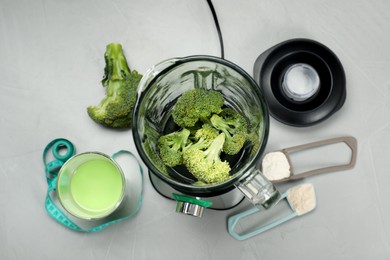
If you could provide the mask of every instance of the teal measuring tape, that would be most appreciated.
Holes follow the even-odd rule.
[[[68,139],[59,138],[50,142],[45,148],[43,154],[43,162],[45,166],[46,179],[48,184],[48,188],[45,203],[46,210],[51,217],[62,225],[75,231],[88,232],[94,232],[99,231],[110,225],[124,220],[130,218],[136,214],[140,208],[142,203],[143,189],[143,171],[141,165],[136,157],[129,151],[125,150],[121,150],[112,155],[112,159],[122,154],[126,154],[134,158],[138,164],[141,177],[141,185],[140,198],[134,211],[127,216],[110,221],[95,227],[89,229],[85,229],[76,224],[66,215],[63,212],[55,203],[52,198],[52,196],[56,189],[57,176],[59,171],[63,164],[73,156],[77,152],[74,146]],[[54,159],[53,161],[47,162],[48,153],[51,149]]]

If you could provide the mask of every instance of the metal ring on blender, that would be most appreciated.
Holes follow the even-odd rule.
[[[254,67],[254,77],[256,81],[262,89],[269,108],[270,114],[279,121],[288,125],[301,127],[314,125],[325,120],[340,109],[344,104],[346,97],[346,80],[344,70],[341,63],[334,53],[327,47],[315,41],[307,39],[293,39],[281,43],[269,49],[259,56],[256,61]]]

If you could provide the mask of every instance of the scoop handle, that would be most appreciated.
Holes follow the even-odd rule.
[[[350,169],[354,167],[356,163],[357,153],[357,141],[355,137],[349,136],[340,137],[324,140],[318,141],[310,143],[287,148],[281,150],[286,156],[291,166],[291,162],[290,155],[291,153],[313,148],[319,147],[332,144],[340,143],[344,142],[350,148],[352,153],[351,155],[351,159],[348,163],[330,166],[316,169],[308,171],[298,174],[294,174],[290,176],[288,180],[295,180],[319,174],[330,172],[345,170]]]
[[[228,218],[228,231],[231,236],[238,240],[244,240],[260,234],[285,222],[289,220],[298,216],[296,212],[292,212],[275,220],[268,224],[263,225],[255,228],[254,229],[244,233],[240,233],[236,231],[236,227],[240,220],[253,214],[257,212],[261,211],[261,209],[257,207],[253,207],[248,210],[239,213]],[[280,199],[278,202],[287,198],[287,192],[283,193]]]

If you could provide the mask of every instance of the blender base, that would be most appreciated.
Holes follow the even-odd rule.
[[[221,195],[208,197],[198,197],[204,200],[210,201],[214,204],[209,209],[222,210],[227,210],[232,208],[236,206],[241,203],[244,199],[244,195],[237,189],[232,189],[232,190]],[[164,197],[169,199],[174,200],[172,193],[180,194],[184,194],[182,192],[178,191],[164,182],[153,174],[149,172],[149,177],[153,187],[158,193]],[[188,195],[187,193],[183,195]]]

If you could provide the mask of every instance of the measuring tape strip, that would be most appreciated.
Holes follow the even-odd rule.
[[[63,212],[54,202],[51,196],[56,190],[57,175],[60,169],[65,162],[74,155],[76,151],[74,145],[69,141],[62,138],[51,141],[45,148],[43,154],[43,161],[45,168],[46,177],[48,185],[48,189],[45,201],[45,208],[49,215],[56,221],[66,227],[76,231],[87,232],[97,232],[112,224],[119,222],[132,217],[138,212],[142,204],[143,192],[143,172],[141,164],[131,151],[121,150],[113,154],[112,159],[122,154],[127,154],[134,158],[138,165],[141,178],[141,185],[140,198],[134,211],[127,216],[110,221],[90,229],[84,229],[77,225],[67,216]],[[47,155],[50,149],[53,155],[56,160],[47,163]],[[66,153],[62,156],[59,152],[60,149],[66,149]]]

